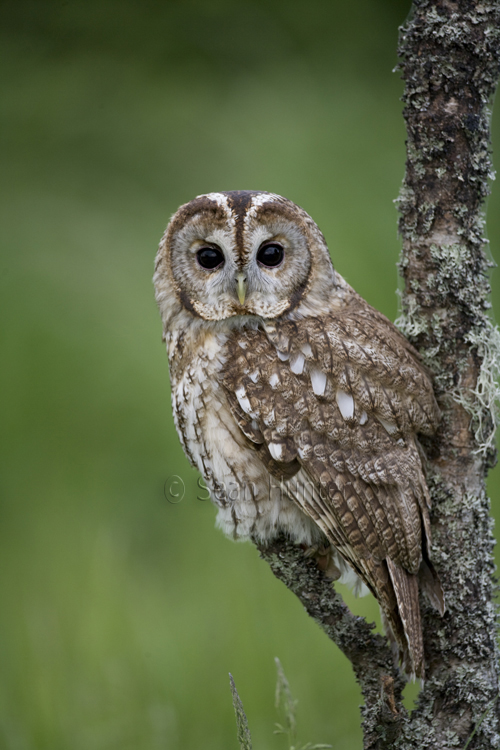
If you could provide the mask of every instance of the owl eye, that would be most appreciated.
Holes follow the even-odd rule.
[[[267,243],[261,246],[257,254],[257,259],[260,264],[267,267],[275,267],[281,264],[284,256],[284,251],[282,245],[276,242]]]
[[[213,247],[202,247],[196,254],[198,262],[203,268],[211,270],[223,265],[225,259],[221,250]]]

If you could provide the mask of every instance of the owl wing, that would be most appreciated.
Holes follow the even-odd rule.
[[[416,433],[433,434],[440,419],[430,379],[411,346],[390,322],[357,297],[347,310],[322,317],[276,323],[257,330],[240,331],[228,344],[230,351],[222,377],[234,416],[272,474],[284,476],[291,489],[289,494],[315,522],[376,595],[389,618],[395,606],[402,623],[391,624],[408,638],[408,631],[420,630],[417,575],[422,559],[422,548],[430,543],[429,497],[416,442]],[[298,471],[312,482],[312,491],[299,491],[293,484]],[[421,654],[414,653],[413,663],[421,661]],[[414,651],[421,651],[421,644],[415,643]]]

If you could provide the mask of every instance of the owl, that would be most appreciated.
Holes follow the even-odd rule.
[[[155,264],[154,284],[168,353],[174,421],[185,453],[204,478],[218,511],[217,525],[233,539],[268,542],[281,533],[307,549],[329,548],[335,577],[353,572],[377,598],[387,627],[408,674],[424,674],[422,626],[419,603],[419,579],[436,608],[443,610],[442,590],[430,560],[430,503],[417,436],[434,434],[440,415],[429,375],[409,342],[386,318],[363,300],[333,267],[323,234],[308,214],[291,201],[269,192],[235,191],[202,195],[180,207],[171,219],[160,244]]]

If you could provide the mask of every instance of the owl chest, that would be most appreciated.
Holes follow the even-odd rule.
[[[213,446],[209,431],[210,424],[213,420],[212,415],[224,409],[223,399],[217,384],[215,368],[202,356],[196,356],[179,372],[176,378],[172,378],[172,407],[177,431],[185,452],[193,466],[197,467],[207,479],[213,472],[212,462]]]
[[[217,525],[230,537],[244,539],[256,536],[262,539],[273,538],[281,529],[300,542],[311,543],[317,533],[315,526],[288,498],[279,481],[272,478],[262,461],[258,452],[241,430],[232,413],[222,381],[222,372],[227,363],[227,353],[223,343],[209,339],[196,346],[190,345],[183,351],[193,353],[189,357],[171,343],[169,347],[173,413],[178,434],[188,459],[202,474],[211,493],[212,500],[218,507]]]
[[[232,485],[242,479],[242,454],[248,450],[246,439],[235,422],[230,410],[225,391],[221,383],[221,369],[224,363],[223,350],[223,342],[211,339],[198,346],[193,357],[176,360],[175,353],[171,356],[172,402],[174,418],[178,434],[186,454],[191,463],[200,471],[212,492],[212,497],[218,504],[224,503]]]

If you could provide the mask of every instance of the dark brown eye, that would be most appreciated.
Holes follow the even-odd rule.
[[[260,264],[267,267],[275,267],[281,264],[284,256],[284,251],[282,245],[276,242],[264,244],[259,250],[257,254],[257,259]]]
[[[198,262],[203,268],[210,270],[214,269],[220,266],[224,263],[224,255],[220,249],[211,247],[202,247],[196,254]]]

